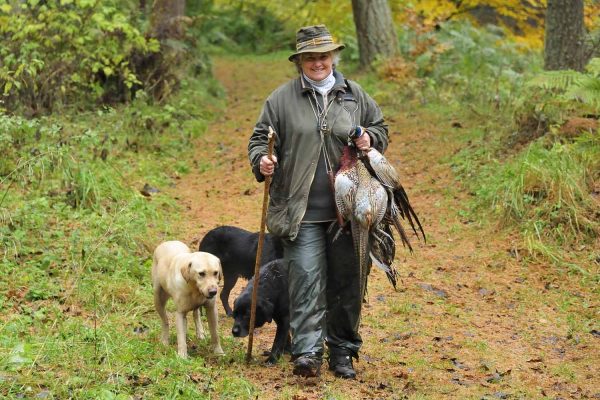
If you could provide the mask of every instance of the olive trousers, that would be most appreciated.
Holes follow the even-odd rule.
[[[324,340],[331,351],[346,350],[356,357],[363,341],[358,332],[362,302],[359,292],[359,267],[353,246],[352,237],[349,231],[342,231],[334,242],[333,238],[338,229],[337,225],[328,232],[331,221],[322,223],[302,223],[295,241],[284,240],[284,261],[288,269],[289,278],[290,324],[293,358],[307,353],[324,354]]]

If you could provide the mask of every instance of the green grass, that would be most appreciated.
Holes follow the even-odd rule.
[[[181,92],[165,105],[155,104],[146,99],[139,99],[128,105],[91,111],[66,110],[61,114],[31,120],[5,115],[0,116],[0,149],[5,155],[0,163],[0,264],[0,394],[9,398],[44,396],[68,398],[190,397],[209,398],[218,390],[238,398],[251,398],[254,391],[248,382],[238,377],[215,378],[212,368],[204,367],[209,362],[222,369],[227,361],[205,360],[198,354],[207,354],[207,344],[200,343],[193,361],[182,361],[156,340],[157,321],[148,322],[152,301],[147,276],[150,265],[150,243],[170,234],[177,221],[178,208],[174,201],[159,193],[148,199],[139,193],[146,182],[162,191],[179,175],[194,167],[184,160],[191,160],[191,141],[203,134],[209,120],[220,111],[219,88],[209,79],[184,81]]]
[[[451,159],[454,171],[465,180],[473,195],[472,207],[463,211],[464,216],[475,219],[488,216],[508,227],[518,227],[522,234],[524,246],[532,257],[548,260],[568,271],[590,277],[593,272],[590,266],[598,255],[593,243],[600,234],[600,226],[597,213],[597,201],[592,198],[594,185],[600,178],[600,142],[598,134],[584,134],[572,142],[552,141],[551,137],[543,138],[528,145],[519,151],[504,148],[503,135],[501,128],[495,137],[490,138],[478,128],[474,128],[465,138],[468,144]]]
[[[576,379],[576,374],[575,372],[569,363],[562,363],[552,368],[552,372],[555,376],[563,379],[568,382],[574,382]]]
[[[110,398],[122,396],[163,397],[189,397],[209,398],[216,393],[229,395],[233,398],[253,398],[254,389],[245,379],[222,372],[228,365],[228,360],[205,359],[199,354],[206,354],[207,347],[202,344],[190,360],[180,360],[171,349],[157,346],[157,338],[150,334],[135,335],[130,327],[122,327],[122,317],[107,319],[100,316],[97,326],[82,327],[72,323],[59,323],[52,326],[62,334],[40,337],[38,341],[13,345],[7,365],[3,365],[4,369],[18,373],[16,380],[10,379],[4,382],[4,395],[14,397],[30,392],[34,395],[45,389],[57,398],[71,397],[82,398]],[[69,338],[62,341],[60,335],[65,335]]]

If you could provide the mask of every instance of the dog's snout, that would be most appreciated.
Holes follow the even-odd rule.
[[[208,294],[207,298],[213,298],[217,293],[218,289],[216,288],[211,288],[212,289],[209,289],[207,294]]]
[[[235,338],[236,337],[242,338],[248,336],[248,329],[241,324],[239,322],[235,322],[232,328],[232,334]]]

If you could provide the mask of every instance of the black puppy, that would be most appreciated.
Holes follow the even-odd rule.
[[[289,323],[290,325],[289,310],[288,281],[288,274],[282,259],[278,259],[262,266],[260,270],[255,319],[255,327],[260,327],[266,323],[274,320],[277,326],[276,333],[271,350],[266,362],[270,364],[276,363],[283,352],[289,352],[290,348]],[[232,333],[234,337],[246,337],[249,333],[249,329],[251,309],[251,300],[254,283],[254,278],[252,278],[239,296],[235,299],[233,312],[234,322]]]
[[[206,234],[199,245],[199,251],[211,253],[220,259],[223,273],[224,285],[220,297],[227,315],[232,316],[232,310],[229,305],[228,298],[239,277],[249,279],[253,276],[258,242],[259,232],[254,233],[232,226],[222,226],[213,229]],[[283,247],[280,239],[270,234],[265,234],[260,266],[277,258],[283,258]]]

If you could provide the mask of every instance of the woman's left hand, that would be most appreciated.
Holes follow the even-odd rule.
[[[369,134],[364,130],[363,129],[363,134],[359,137],[353,139],[355,146],[360,150],[361,150],[365,151],[370,149],[371,142]]]

